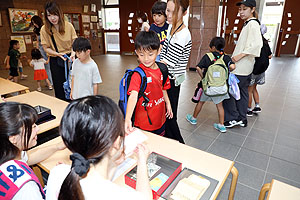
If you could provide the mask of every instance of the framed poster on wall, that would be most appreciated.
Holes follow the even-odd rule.
[[[33,32],[33,26],[31,26],[31,20],[32,16],[37,15],[38,15],[38,11],[37,10],[21,9],[14,8],[10,8],[8,10],[9,12],[9,16],[11,28],[12,33],[24,33]]]
[[[18,36],[11,36],[11,40],[15,40],[19,41],[20,47],[19,52],[22,53],[26,53],[26,47],[24,37],[25,36],[22,35]]]

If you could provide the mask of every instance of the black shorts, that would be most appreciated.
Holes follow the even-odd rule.
[[[12,67],[10,67],[9,71],[10,71],[9,75],[15,77],[19,76],[18,72],[18,68]]]

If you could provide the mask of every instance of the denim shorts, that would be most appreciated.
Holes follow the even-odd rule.
[[[257,75],[251,74],[251,79],[249,87],[250,86],[251,86],[255,84],[261,85],[265,84],[265,72],[262,73]]]

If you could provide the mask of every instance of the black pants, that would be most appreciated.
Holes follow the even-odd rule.
[[[171,105],[173,114],[173,118],[172,119],[168,119],[168,117],[165,124],[166,125],[165,130],[165,137],[166,137],[177,140],[178,141],[182,143],[184,143],[184,141],[181,135],[179,127],[177,121],[177,113],[179,97],[180,90],[180,86],[175,86],[175,81],[170,79],[171,87],[168,91],[167,89],[168,96],[170,100]]]
[[[238,120],[236,121],[243,120],[247,120],[247,115],[246,117],[247,111],[249,97],[248,92],[248,87],[250,83],[251,75],[246,76],[242,76],[236,75],[240,82],[238,84],[240,91],[240,100],[235,100],[230,94],[230,99],[226,99],[223,101],[223,105],[225,113],[225,121]]]
[[[55,93],[55,97],[62,100],[66,101],[70,101],[65,98],[65,95],[63,87],[63,83],[66,81],[65,76],[65,69],[63,64],[64,63],[60,61],[58,64],[58,59],[62,59],[58,57],[50,57],[50,67],[53,83]]]

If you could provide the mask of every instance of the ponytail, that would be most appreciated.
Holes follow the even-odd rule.
[[[74,169],[71,169],[71,170],[65,179],[61,187],[60,192],[58,198],[58,200],[83,200],[85,199],[79,182],[80,178],[78,174],[77,175]]]

